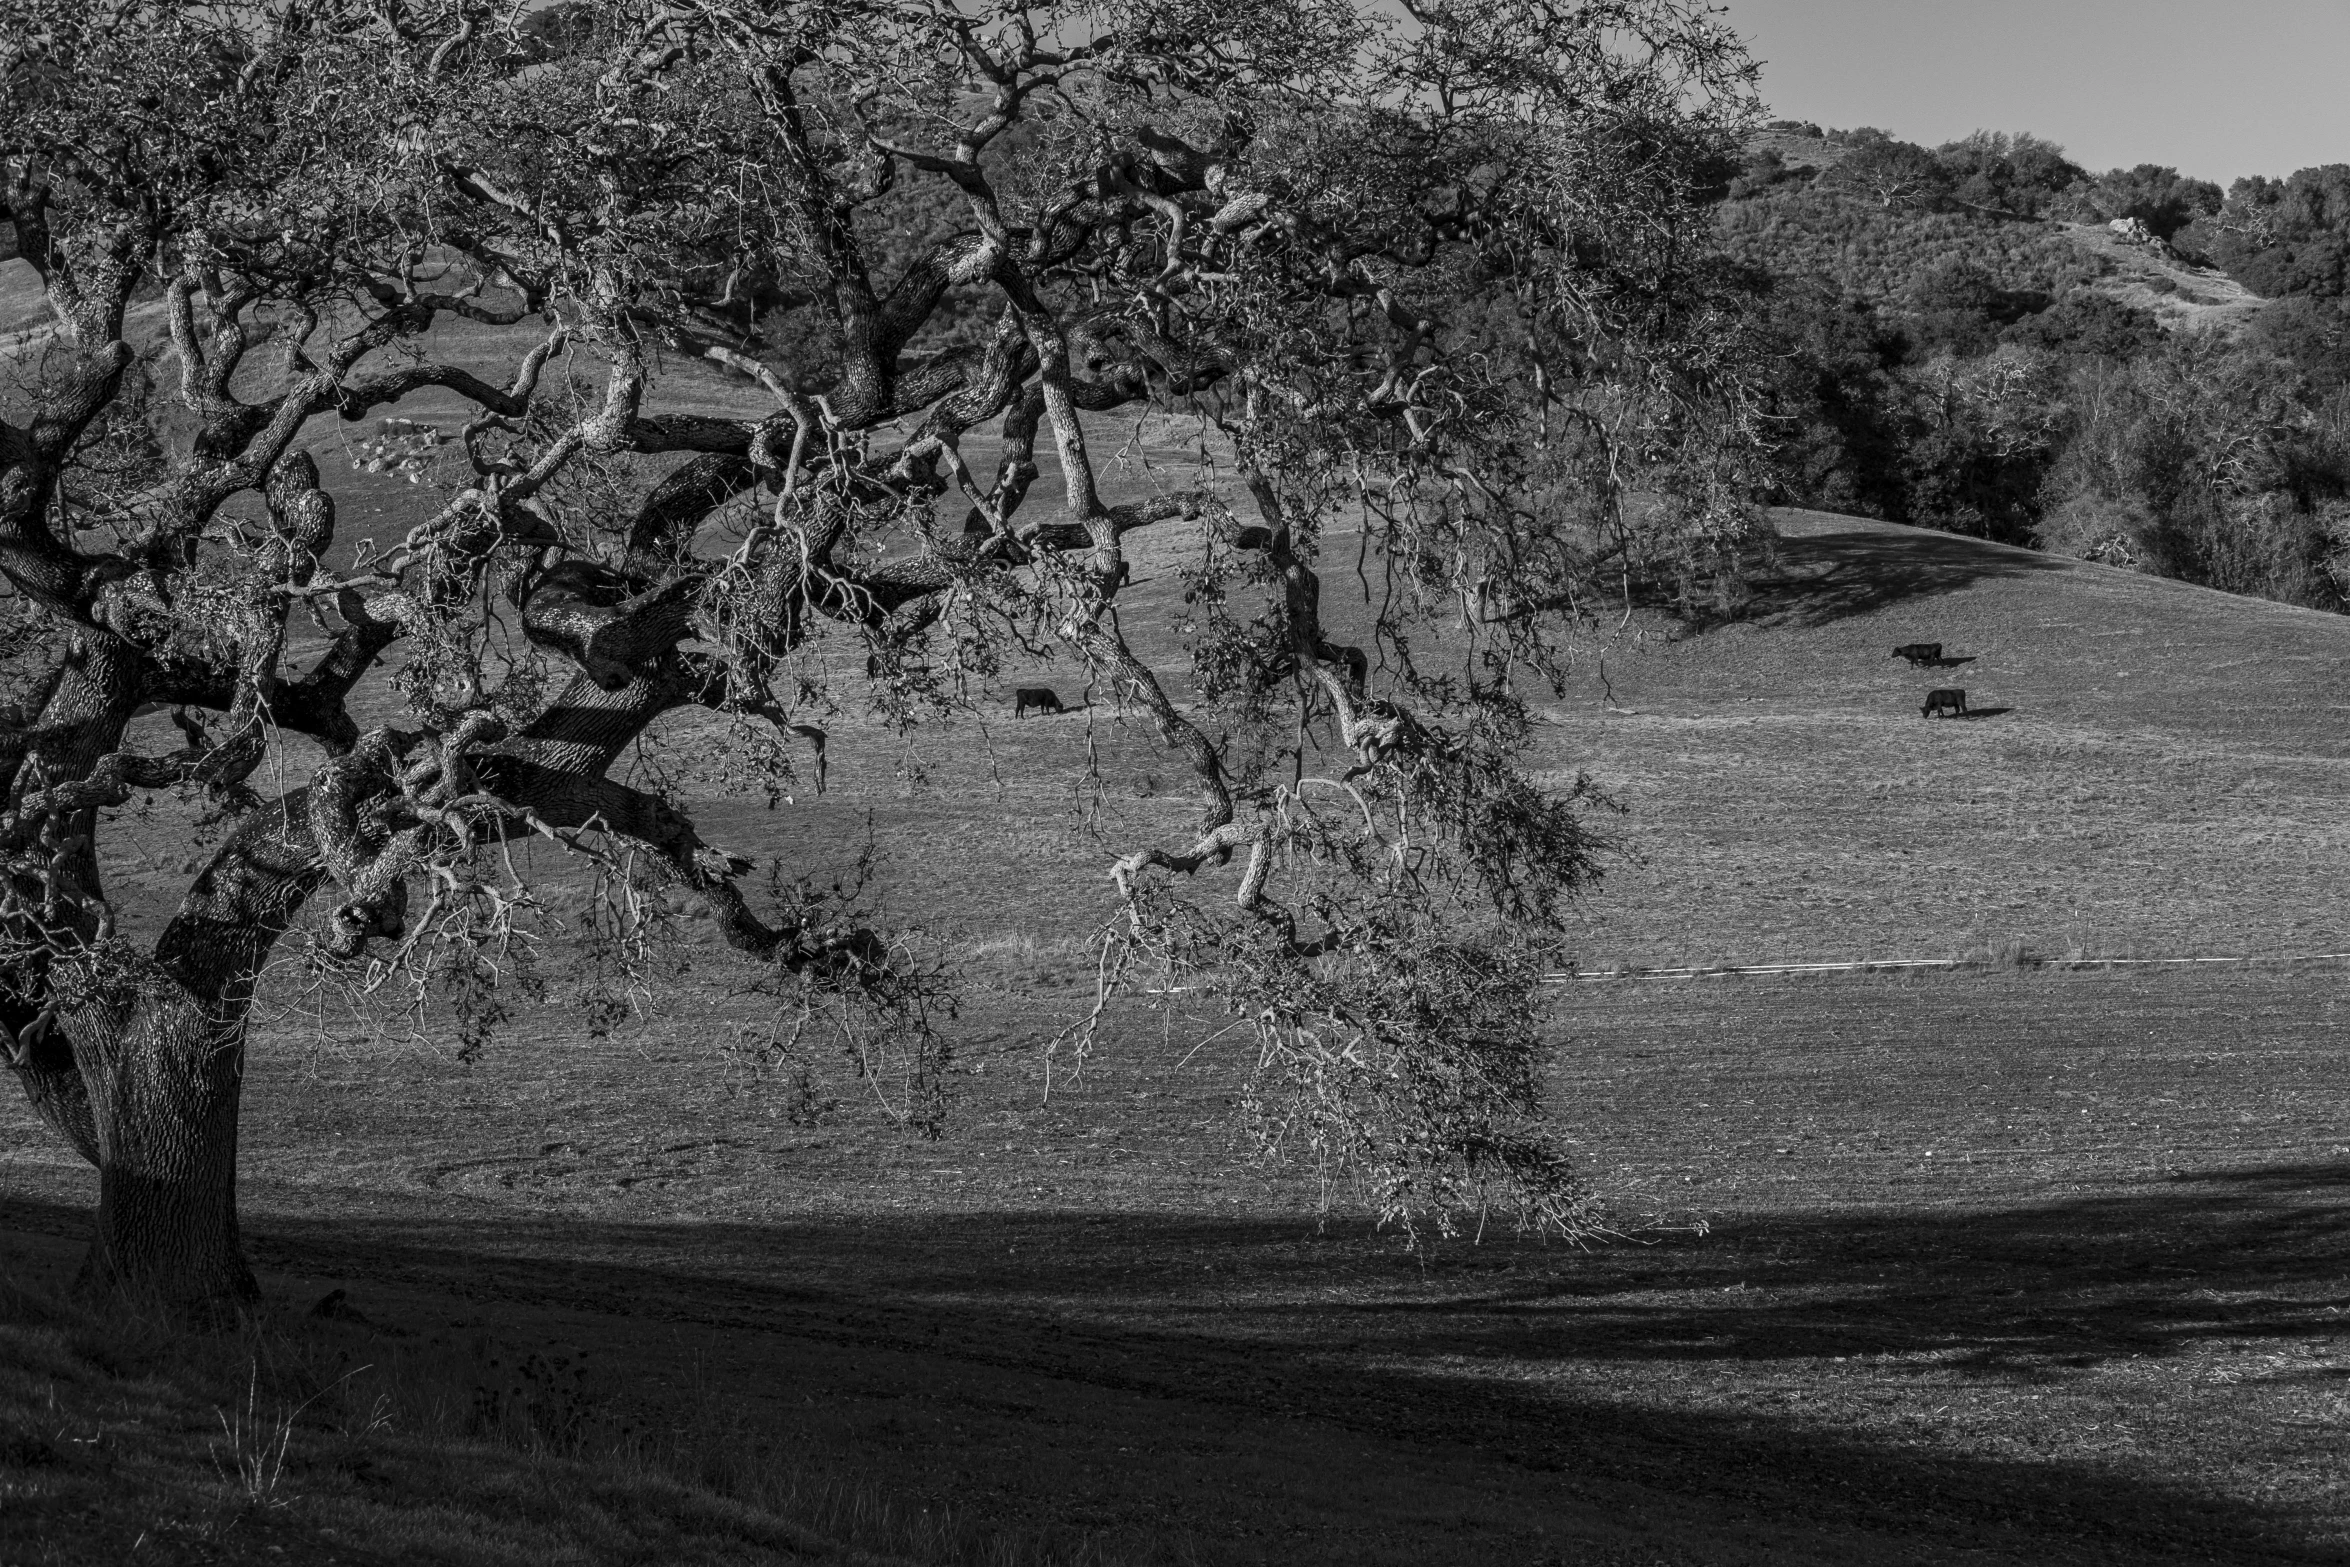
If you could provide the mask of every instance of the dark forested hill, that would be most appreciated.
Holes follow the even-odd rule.
[[[2042,548],[2300,605],[2341,611],[2350,599],[2350,323],[2342,298],[2350,237],[2350,166],[2238,182],[2230,192],[2153,164],[2092,175],[2038,137],[1985,132],[1932,150],[1875,130],[1839,131],[1783,120],[1756,134],[1721,189],[1719,236],[1750,313],[1768,392],[1772,498]]]

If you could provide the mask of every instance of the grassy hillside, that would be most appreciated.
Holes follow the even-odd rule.
[[[1650,634],[1591,647],[1588,667],[1624,712],[1592,693],[1557,710],[1559,757],[1601,778],[1631,808],[1621,833],[1640,860],[1616,871],[1589,910],[1593,958],[1769,961],[1947,956],[2016,942],[2045,957],[2350,951],[2350,924],[2333,893],[2350,852],[2350,752],[2339,673],[2350,652],[2350,624],[2338,617],[2234,597],[2113,569],[1894,525],[1782,512],[1781,577],[1755,620],[1690,637]],[[1965,724],[1920,720],[1924,691],[1961,686],[1980,716]],[[1939,641],[1966,665],[1919,671],[1887,655],[1909,641]]]
[[[2066,239],[2108,265],[2093,287],[2126,305],[2152,312],[2169,329],[2210,329],[2228,332],[2242,330],[2267,302],[2220,269],[2187,261],[2171,250],[2126,242],[2103,225],[2060,224]]]

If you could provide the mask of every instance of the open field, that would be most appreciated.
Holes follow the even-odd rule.
[[[2350,950],[2350,921],[2337,896],[2350,846],[2350,696],[2338,682],[2350,639],[2344,620],[1952,536],[1814,514],[1782,513],[1784,580],[1753,621],[1671,641],[1603,654],[1618,713],[1596,699],[1560,708],[1560,750],[1630,806],[1621,834],[1646,863],[1619,869],[1589,907],[1592,957],[1636,962],[1938,957],[2019,942],[2041,956],[2273,955]],[[1965,724],[1918,719],[1924,690],[1963,686],[1978,716]],[[1887,656],[1895,644],[1938,640],[1963,666],[1919,671]]]
[[[853,709],[833,720],[832,790],[779,807],[697,782],[709,838],[825,874],[877,835],[882,905],[965,970],[953,1112],[939,1140],[913,1138],[842,1060],[819,1057],[808,1090],[736,1045],[761,1014],[688,905],[682,971],[639,1020],[599,1039],[579,1026],[569,971],[480,1057],[300,1021],[281,977],[252,1057],[245,1139],[245,1222],[271,1296],[296,1312],[336,1288],[369,1320],[291,1329],[361,1357],[586,1355],[598,1412],[655,1429],[712,1428],[798,1484],[951,1513],[1011,1557],[942,1539],[905,1559],[1169,1563],[2308,1562],[2350,1560],[2350,1253],[2341,1024],[2350,964],[2064,973],[2017,959],[2218,954],[2265,960],[2350,951],[2341,872],[2350,846],[2349,621],[1894,525],[1783,512],[1778,566],[1755,617],[1692,635],[1638,612],[1587,632],[1569,690],[1547,704],[1538,760],[1558,779],[1588,770],[1627,810],[1609,826],[1622,851],[1582,914],[1578,967],[1981,955],[1986,969],[1921,977],[1562,985],[1553,1105],[1630,1234],[1588,1253],[1487,1238],[1414,1255],[1319,1201],[1308,1175],[1239,1165],[1229,1131],[1243,1060],[1211,1021],[1128,1002],[1081,1074],[1042,1047],[1087,1001],[1110,846],[1179,833],[1194,811],[1148,729],[1107,707],[1015,723],[993,695],[976,719],[900,738]],[[199,1506],[210,1393],[163,1396],[19,1331],[0,1335],[0,1417],[29,1431],[45,1384],[70,1404],[42,1451],[0,1447],[0,1562],[507,1561],[490,1522],[591,1486],[572,1472],[387,1430],[353,1467],[350,1432],[297,1423],[278,1508]],[[95,1180],[0,1099],[0,1274],[36,1292],[70,1277]],[[575,1530],[563,1561],[856,1559],[792,1517],[662,1491],[676,1529]],[[167,809],[126,825],[111,875],[136,929],[164,918],[200,855],[185,818]],[[1177,527],[1138,536],[1124,623],[1171,674]],[[343,540],[405,524],[421,492],[352,475]],[[437,1489],[479,1527],[402,1540],[367,1522]],[[1917,705],[1931,685],[1965,686],[1976,717],[1925,723]],[[1886,653],[1920,639],[1969,662],[1915,671]],[[663,755],[689,766],[713,732],[679,719]],[[1172,465],[1185,432],[1157,424],[1139,454]],[[132,1485],[134,1461],[182,1466],[182,1485]],[[1101,760],[1099,796],[1070,787],[1090,743]],[[1012,669],[1009,683],[1073,684],[1065,670]]]

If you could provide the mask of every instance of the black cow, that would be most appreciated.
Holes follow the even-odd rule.
[[[1923,665],[1940,663],[1943,656],[1942,645],[1938,643],[1912,643],[1895,648],[1891,656],[1909,661],[1914,667]]]
[[[1064,705],[1051,688],[1036,687],[1032,688],[1015,688],[1015,718],[1022,718],[1030,708],[1049,713],[1058,714],[1065,711]]]
[[[1930,690],[1921,711],[1921,717],[1955,714],[1963,716],[1968,712],[1965,690],[1953,688]]]

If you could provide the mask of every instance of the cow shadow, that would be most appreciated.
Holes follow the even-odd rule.
[[[1946,711],[1932,716],[1936,722],[1952,720],[1978,721],[2005,715],[2015,711],[2011,706],[1974,707],[1958,713]]]

